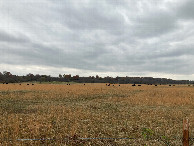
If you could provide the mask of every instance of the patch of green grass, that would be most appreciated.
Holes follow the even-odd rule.
[[[40,93],[41,91],[22,90],[8,90],[6,91],[0,91],[1,98],[0,101],[0,107],[1,111],[9,113],[16,113],[14,114],[22,113],[26,114],[30,113],[34,113],[37,112],[37,109],[34,109],[32,106],[40,104],[44,101],[40,100]],[[27,97],[29,93],[32,95],[30,96],[34,96],[28,99],[29,98],[25,98],[26,95]],[[32,94],[30,93],[34,93],[35,94]]]
[[[0,94],[4,95],[13,94],[22,94],[22,95],[26,93],[32,92],[34,91],[24,90],[7,90],[5,91],[0,91]]]
[[[0,107],[2,111],[9,113],[16,113],[14,114],[21,113],[27,114],[29,113],[33,113],[37,112],[37,109],[31,108],[30,107],[31,105],[35,105],[40,103],[37,101],[28,100],[24,99],[26,100],[17,99],[5,98],[6,99],[1,99],[0,103]]]

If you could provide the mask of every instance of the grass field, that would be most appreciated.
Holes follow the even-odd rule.
[[[190,137],[194,137],[194,86],[178,85],[170,87],[166,85],[152,86],[145,85],[133,87],[129,84],[109,86],[102,84],[74,84],[68,86],[65,84],[35,84],[35,86],[23,84],[22,85],[16,84],[0,84],[0,144],[3,145],[169,145],[182,145],[182,122],[183,118],[188,117],[190,122]],[[89,138],[126,138],[132,137],[137,139],[83,140],[66,140],[63,138],[74,138]],[[16,139],[39,139],[41,138],[53,138],[53,140],[19,141]],[[190,144],[192,145],[192,140]]]

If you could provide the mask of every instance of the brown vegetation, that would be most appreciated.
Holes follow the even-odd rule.
[[[52,84],[36,84],[36,86],[23,86],[10,84],[8,85],[0,84],[0,111],[1,115],[0,120],[0,145],[146,145],[165,145],[166,140],[152,140],[145,139],[142,135],[142,129],[148,128],[153,131],[153,138],[164,136],[171,139],[175,137],[180,137],[180,140],[168,140],[173,145],[181,145],[182,129],[182,121],[184,117],[188,117],[190,120],[190,136],[194,138],[194,87],[185,85],[179,85],[172,87],[161,85],[156,88],[152,86],[140,86],[133,87],[128,84],[124,84],[120,88],[117,84],[113,87],[108,87],[103,84],[92,84],[88,83],[86,87],[81,84],[73,84],[70,86],[65,86],[65,84],[56,85]],[[138,139],[126,140],[74,140],[66,141],[62,138],[76,139],[76,137],[80,137],[85,138],[89,137],[93,138],[97,137],[106,138],[134,137]],[[56,140],[17,141],[17,139],[29,139],[52,138]]]

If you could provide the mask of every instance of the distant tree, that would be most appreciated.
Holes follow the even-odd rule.
[[[47,81],[51,82],[51,76],[49,76],[51,75],[47,76]]]
[[[7,73],[7,71],[3,71],[3,75],[6,75]]]
[[[27,80],[30,81],[34,80],[34,75],[30,73],[26,75]]]
[[[62,78],[62,76],[63,75],[59,74],[59,78]]]
[[[41,76],[39,80],[40,82],[41,83],[46,81],[46,77],[42,76],[42,78]]]
[[[5,82],[5,77],[0,71],[0,82],[3,83]]]

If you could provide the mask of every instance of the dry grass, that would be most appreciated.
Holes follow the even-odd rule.
[[[190,136],[194,137],[194,87],[190,86],[179,85],[171,87],[162,85],[157,87],[153,86],[144,85],[140,87],[132,87],[131,85],[111,86],[109,87],[104,84],[86,84],[85,86],[82,84],[72,84],[69,86],[61,84],[60,85],[44,84],[28,85],[24,84],[20,85],[15,84],[1,85],[0,86],[0,111],[1,115],[0,120],[0,144],[3,145],[168,145],[164,143],[168,143],[171,145],[182,145],[181,139],[173,140],[167,140],[167,138],[173,139],[176,137],[182,137],[182,121],[184,117],[188,117],[190,120]],[[62,138],[74,138],[72,136],[85,138],[89,137],[93,138],[98,137],[120,138],[121,137],[135,137],[138,139],[126,140],[70,140],[68,141]],[[17,141],[17,139],[29,139],[51,138],[58,140],[22,141]],[[161,140],[153,140],[161,136],[166,136]],[[154,133],[148,139],[144,138],[147,134],[148,137],[150,133]],[[144,137],[141,132],[147,133]]]

